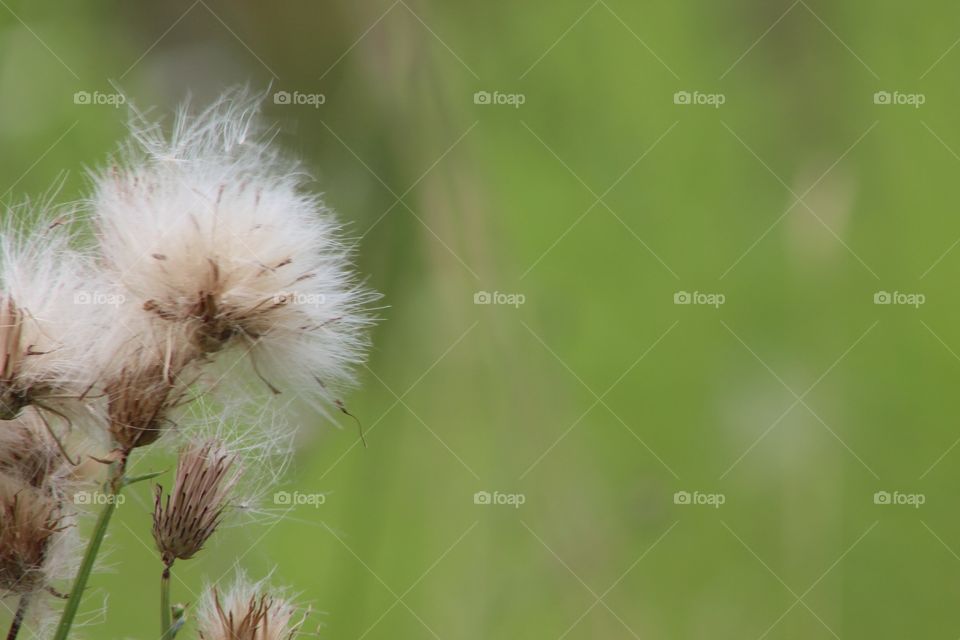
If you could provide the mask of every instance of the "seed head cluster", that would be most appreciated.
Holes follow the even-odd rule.
[[[156,486],[152,531],[168,579],[171,565],[199,553],[239,499],[234,495],[243,474],[257,464],[245,464],[250,442],[217,428],[215,437],[181,423],[182,408],[210,395],[216,406],[243,406],[253,388],[305,398],[322,411],[331,406],[345,411],[339,395],[350,386],[367,350],[371,303],[378,298],[356,278],[339,223],[310,187],[304,168],[280,152],[258,116],[260,100],[243,90],[230,91],[197,115],[182,108],[169,131],[135,112],[129,139],[103,169],[92,172],[92,192],[76,209],[67,210],[47,202],[7,208],[0,227],[0,597],[59,591],[53,584],[73,568],[61,557],[76,529],[75,489],[97,466],[111,466],[103,491],[115,500],[125,485],[131,454],[173,432],[182,445],[171,490]],[[244,582],[224,595],[212,589],[199,616],[200,636],[209,640],[276,640],[292,638],[302,626],[290,604],[256,584]],[[246,415],[252,424],[266,414],[259,409]],[[274,431],[274,421],[264,421],[263,431]],[[279,432],[263,441],[282,441]]]

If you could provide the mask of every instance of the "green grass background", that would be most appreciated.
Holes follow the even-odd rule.
[[[385,297],[368,372],[348,403],[368,428],[369,449],[358,446],[356,432],[301,417],[306,436],[281,490],[328,493],[325,505],[298,507],[274,524],[224,528],[200,558],[178,564],[174,599],[192,603],[203,583],[229,573],[234,564],[297,590],[324,638],[948,638],[960,636],[960,451],[956,445],[960,362],[958,211],[960,8],[948,2],[629,2],[622,0],[535,2],[280,2],[61,3],[3,0],[0,12],[0,187],[7,202],[42,193],[66,170],[65,199],[83,195],[84,168],[101,162],[124,135],[124,109],[73,104],[74,91],[113,91],[112,81],[139,104],[166,113],[189,93],[201,104],[232,84],[326,95],[321,107],[266,104],[281,144],[305,158],[327,200],[360,238],[358,267]],[[113,524],[107,572],[93,578],[86,638],[154,638],[160,565],[149,543],[149,487],[138,487]],[[675,291],[722,292],[722,308],[674,305]],[[725,494],[720,509],[673,504],[678,490]],[[525,494],[521,508],[474,505],[479,490]],[[921,308],[872,304],[880,290],[925,294]],[[721,108],[673,104],[679,90],[725,94]],[[524,94],[521,108],[473,104],[479,90]],[[873,104],[879,90],[924,94],[921,108]],[[874,492],[923,493],[923,507],[875,505]],[[521,293],[521,307],[474,305],[476,291]],[[109,592],[105,622],[94,612]]]

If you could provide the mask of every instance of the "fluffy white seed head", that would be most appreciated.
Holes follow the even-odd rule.
[[[197,614],[199,635],[202,640],[291,640],[296,637],[303,625],[309,612],[299,609],[280,592],[267,586],[265,581],[251,582],[241,573],[237,578],[234,585],[224,592],[214,587],[207,589],[198,607]]]
[[[364,309],[374,297],[356,282],[337,222],[315,193],[306,190],[307,177],[296,164],[279,154],[257,120],[258,100],[233,91],[198,116],[181,111],[169,136],[157,124],[141,121],[134,124],[133,137],[112,166],[96,176],[92,209],[108,276],[118,282],[143,312],[180,328],[174,333],[185,342],[177,348],[209,357],[229,347],[244,354],[262,381],[278,390],[335,401],[338,388],[352,381],[352,370],[364,357],[369,317]]]
[[[39,403],[62,407],[65,400],[79,397],[99,376],[99,364],[95,357],[101,326],[98,309],[89,284],[90,269],[89,260],[71,249],[67,218],[48,218],[34,225],[22,221],[38,217],[27,204],[7,212],[7,220],[0,229],[0,417],[8,419],[17,415],[24,406]]]

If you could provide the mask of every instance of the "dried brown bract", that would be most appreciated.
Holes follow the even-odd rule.
[[[54,536],[64,530],[60,503],[43,491],[23,483],[19,478],[0,476],[0,592],[7,594],[29,594],[47,587],[46,568],[48,556]]]
[[[157,321],[141,310],[129,306],[119,320],[121,326],[118,330],[120,344],[113,348],[106,358],[110,363],[106,368],[103,388],[107,401],[107,423],[115,446],[125,458],[133,449],[149,445],[158,440],[172,423],[169,414],[185,402],[188,390],[198,372],[197,351],[183,346],[181,334],[169,327],[157,328]]]
[[[180,402],[179,386],[175,376],[167,372],[161,362],[145,367],[132,367],[123,370],[118,378],[107,384],[105,388],[108,406],[109,429],[118,448],[127,453],[136,448],[146,446],[156,441],[165,429],[168,411]]]
[[[180,454],[173,490],[164,498],[162,486],[157,485],[155,492],[155,506],[153,518],[153,534],[163,562],[168,568],[177,559],[189,559],[199,552],[221,522],[223,514],[229,503],[230,494],[238,479],[240,471],[236,456],[227,451],[219,441],[212,440],[186,446]]]

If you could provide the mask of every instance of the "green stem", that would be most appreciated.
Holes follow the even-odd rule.
[[[110,476],[104,488],[109,491],[107,500],[100,513],[68,598],[53,640],[67,640],[71,628],[79,607],[85,588],[117,503],[117,497],[122,489],[126,465],[126,454],[121,459],[111,466]]]
[[[162,572],[161,583],[160,605],[161,607],[161,640],[168,640],[173,637],[172,631],[170,597],[170,566],[166,564]]]

